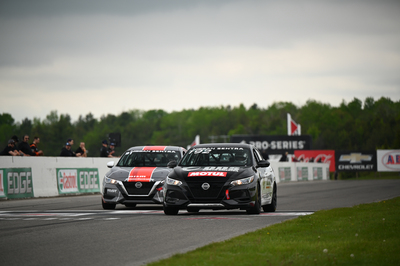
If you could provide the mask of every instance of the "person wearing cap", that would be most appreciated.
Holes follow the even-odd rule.
[[[108,143],[107,140],[103,140],[102,142],[102,146],[100,150],[100,157],[109,157]]]
[[[18,156],[20,155],[18,151],[15,147],[15,141],[12,139],[11,138],[8,142],[8,144],[3,150],[0,154],[0,155],[13,156]]]
[[[115,143],[111,142],[108,150],[109,154],[108,158],[109,157],[116,157],[115,152]]]
[[[70,157],[74,157],[76,156],[74,152],[71,149],[71,145],[68,141],[65,145],[65,147],[63,147],[61,152],[60,155],[61,156]]]

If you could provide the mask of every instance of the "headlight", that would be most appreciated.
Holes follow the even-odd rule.
[[[167,177],[166,179],[166,183],[169,185],[172,185],[179,186],[183,183],[181,181],[177,180]]]
[[[117,180],[106,177],[105,177],[104,181],[105,179],[105,183],[117,184]]]
[[[254,177],[255,176],[250,176],[252,177],[242,178],[244,179],[235,180],[231,182],[231,185],[236,186],[250,184],[252,181],[253,183]]]

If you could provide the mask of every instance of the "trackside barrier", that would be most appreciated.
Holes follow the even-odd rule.
[[[49,197],[72,194],[75,195],[80,194],[100,192],[104,175],[106,174],[109,169],[106,165],[109,161],[117,162],[119,158],[77,158],[55,157],[29,157],[7,156],[0,156],[0,198],[6,198],[10,199],[17,198],[44,197]]]
[[[100,192],[104,175],[108,172],[107,162],[112,161],[117,162],[119,158],[100,158],[96,157],[90,158],[41,157],[0,156],[0,198],[7,199],[39,197],[49,197],[65,195],[75,195]],[[281,162],[271,162],[272,169],[273,168],[278,182],[299,181],[329,180],[329,164],[323,163],[303,163]]]
[[[277,181],[277,183],[281,182],[296,181],[303,181],[324,180],[329,180],[329,163],[303,163],[299,162],[295,163],[291,162],[271,162],[271,167],[273,168]]]

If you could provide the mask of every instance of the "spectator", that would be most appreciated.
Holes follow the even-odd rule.
[[[41,143],[40,142],[40,138],[36,136],[35,135],[33,142],[30,146],[31,149],[35,156],[41,156],[43,155],[43,151],[38,149],[37,144]]]
[[[15,147],[15,141],[12,139],[11,138],[8,142],[8,144],[0,154],[1,155],[15,156],[19,156],[20,155],[18,151]]]
[[[29,144],[28,143],[29,139],[29,135],[24,135],[23,137],[23,141],[19,144],[18,149],[20,152],[20,153],[22,152],[24,156],[35,156],[35,154],[33,153],[31,148]]]
[[[288,160],[288,152],[285,152],[282,156],[280,160],[280,162],[287,162]]]
[[[67,141],[69,144],[70,142],[71,148],[74,143],[74,140],[70,138],[69,139],[68,137]]]
[[[108,150],[109,154],[108,157],[117,157],[115,154],[115,143],[110,143],[110,146]]]
[[[19,155],[23,156],[23,152],[22,154],[21,152],[18,148],[19,139],[18,138],[16,135],[14,135],[10,138],[14,140],[15,144],[14,143],[15,151],[16,149],[19,153]]]
[[[71,157],[75,157],[76,156],[75,153],[74,154],[71,150],[71,145],[68,141],[65,146],[66,147],[63,147],[61,152],[60,155],[61,156]]]
[[[100,152],[100,157],[109,157],[108,144],[107,140],[103,140],[102,142],[102,146]]]
[[[81,157],[87,157],[87,151],[85,147],[85,143],[84,142],[80,142],[80,146],[78,148],[75,152],[76,156]]]

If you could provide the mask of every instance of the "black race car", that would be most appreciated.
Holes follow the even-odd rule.
[[[163,183],[168,174],[172,169],[167,167],[168,162],[178,162],[186,151],[185,148],[173,146],[139,146],[128,149],[121,157],[116,165],[111,160],[107,165],[111,170],[107,172],[103,180],[102,197],[102,207],[105,209],[114,209],[117,203],[123,204],[129,207],[134,207],[138,204],[144,204],[155,203],[162,204],[163,200]]]
[[[168,215],[177,215],[180,209],[186,209],[190,212],[197,212],[201,209],[239,209],[246,210],[248,214],[259,214],[262,209],[267,212],[275,212],[277,204],[277,188],[275,175],[268,161],[264,160],[260,152],[253,145],[243,144],[226,143],[224,144],[200,144],[190,148],[179,163],[171,162],[168,166],[175,169],[168,176],[164,184],[164,198],[163,205],[164,213]]]

